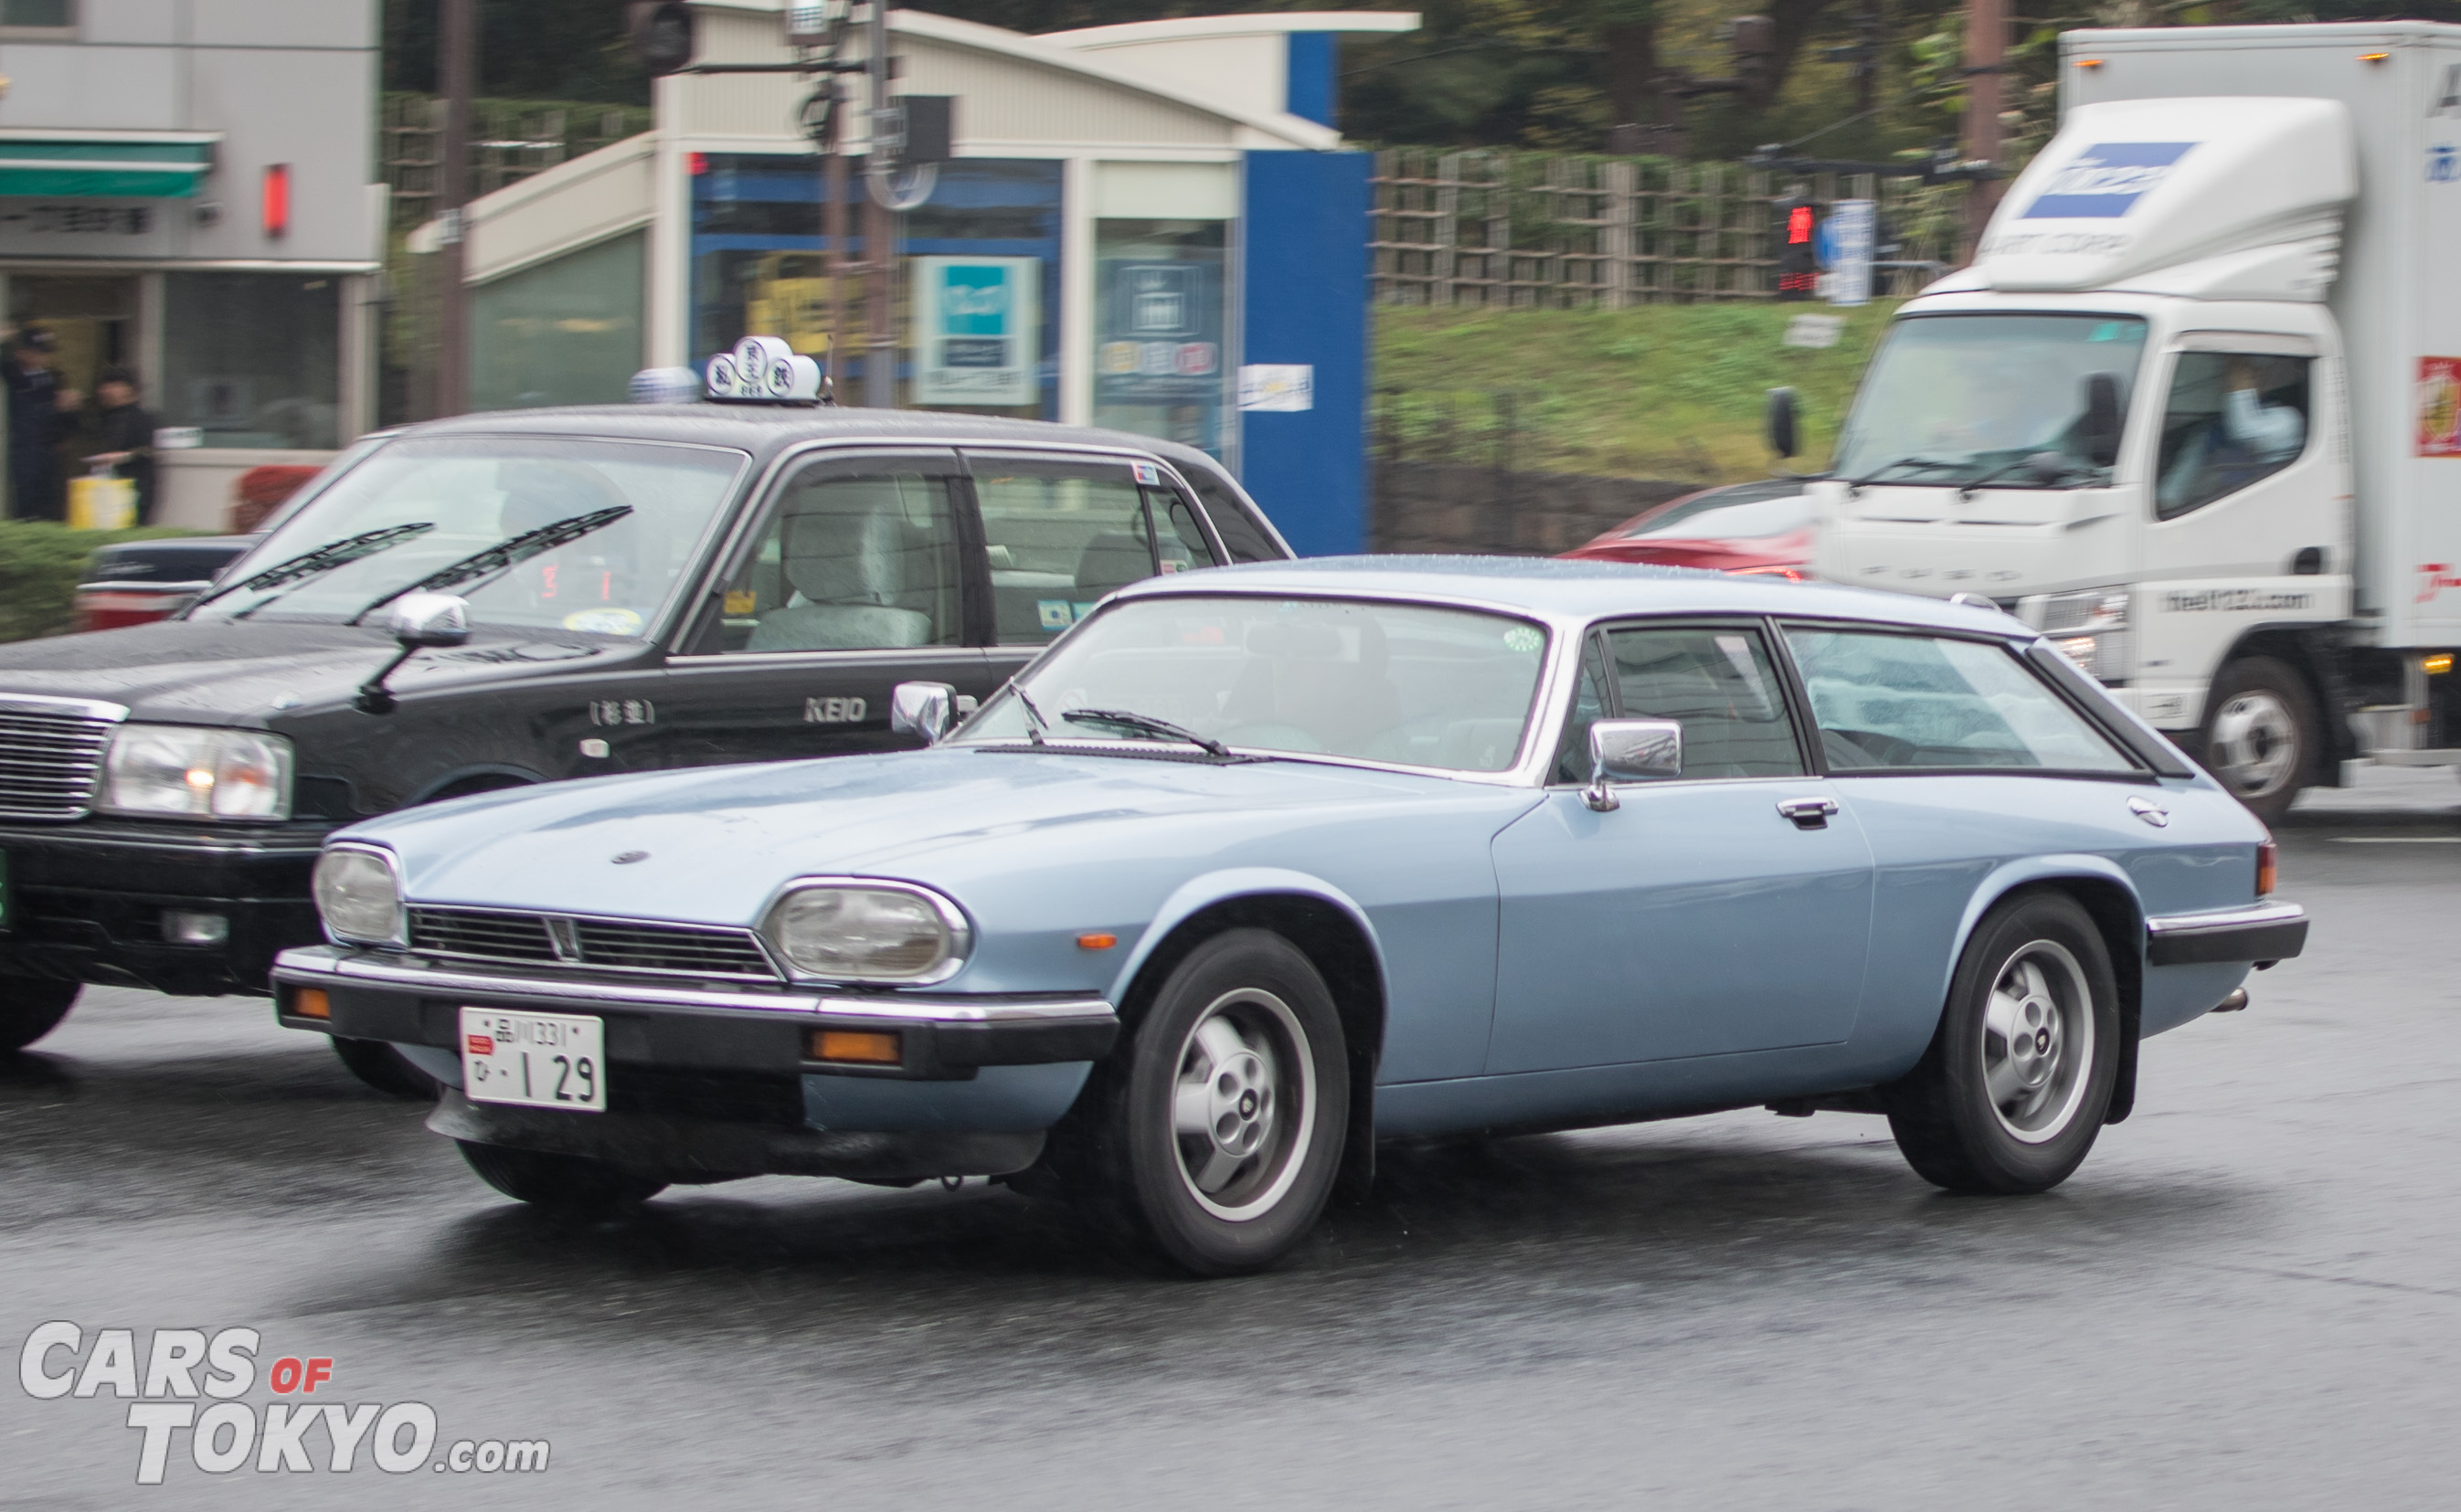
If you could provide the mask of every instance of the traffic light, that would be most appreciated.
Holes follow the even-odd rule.
[[[1774,231],[1777,245],[1778,299],[1782,301],[1804,301],[1815,297],[1818,267],[1816,245],[1818,219],[1814,204],[1797,195],[1776,202]]]
[[[691,7],[680,0],[635,0],[628,6],[627,24],[628,39],[634,57],[647,73],[656,76],[674,73],[691,64],[696,46],[695,20]]]

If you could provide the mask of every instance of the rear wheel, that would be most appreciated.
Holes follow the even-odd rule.
[[[2319,743],[2313,700],[2303,677],[2288,665],[2272,657],[2253,656],[2231,662],[2217,674],[2209,694],[2202,735],[2204,764],[2240,801],[2268,824],[2279,822],[2309,779]]]
[[[474,1172],[500,1193],[544,1209],[575,1214],[616,1211],[641,1203],[666,1187],[666,1182],[631,1173],[605,1161],[580,1157],[457,1140],[460,1150]]]
[[[370,1088],[405,1100],[433,1101],[438,1095],[439,1083],[425,1072],[408,1060],[396,1047],[382,1040],[337,1036],[331,1038],[334,1054],[355,1077]]]
[[[81,984],[37,978],[0,978],[0,1054],[12,1053],[40,1039],[65,1018],[81,991]]]

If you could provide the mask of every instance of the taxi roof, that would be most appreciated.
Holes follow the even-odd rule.
[[[2040,633],[2001,610],[1875,589],[1658,565],[1508,557],[1426,555],[1330,557],[1249,564],[1148,580],[1121,590],[1122,598],[1212,591],[1278,592],[1316,596],[1354,593],[1449,600],[1569,620],[1640,613],[1765,614],[1877,622],[2031,640]]]

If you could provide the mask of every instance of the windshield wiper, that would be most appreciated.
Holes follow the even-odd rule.
[[[1012,682],[1010,688],[1030,719],[1028,736],[1031,743],[1038,746],[1045,743],[1045,733],[1049,728],[1048,723],[1035,703],[1019,685]]]
[[[368,557],[435,528],[432,522],[416,522],[381,528],[333,542],[289,559],[261,572],[208,590],[190,607],[196,608],[241,588],[261,590],[283,586]],[[268,598],[232,615],[240,619],[273,600]]]
[[[2002,463],[1962,483],[1959,492],[1969,499],[1984,485],[2020,471],[2032,471],[2040,486],[2077,486],[2078,479],[2089,479],[2097,470],[2090,467],[2071,464],[2063,454],[2045,449]]]
[[[1885,475],[1900,468],[1918,468],[1935,471],[1965,467],[1969,462],[1938,459],[1918,456],[1906,456],[1882,465],[1865,476],[1847,479],[1851,486],[1859,488],[1876,481]]]
[[[391,591],[367,604],[345,623],[354,625],[381,607],[415,591],[439,591],[505,570],[587,535],[633,513],[631,505],[616,505],[553,522],[515,536],[442,568],[416,582]]]
[[[1192,744],[1217,758],[1230,759],[1234,755],[1223,743],[1160,718],[1129,711],[1081,708],[1061,712],[1061,719],[1074,723],[1106,725]]]

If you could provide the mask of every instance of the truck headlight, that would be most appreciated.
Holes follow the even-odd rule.
[[[290,817],[293,750],[288,738],[264,732],[194,726],[126,724],[117,728],[107,752],[98,808],[118,814],[251,820],[280,820]]]
[[[339,944],[406,945],[401,885],[393,853],[374,846],[340,844],[324,850],[313,872],[312,894],[326,931]]]
[[[963,964],[970,943],[970,929],[956,905],[936,894],[905,884],[852,881],[795,884],[771,910],[765,933],[796,973],[828,980],[926,984],[946,980]]]
[[[2131,647],[2129,633],[2129,594],[2122,590],[2095,589],[2026,599],[2021,606],[2021,617],[2038,626],[2059,650],[2086,673],[2107,684],[2122,681],[2129,674]]]

